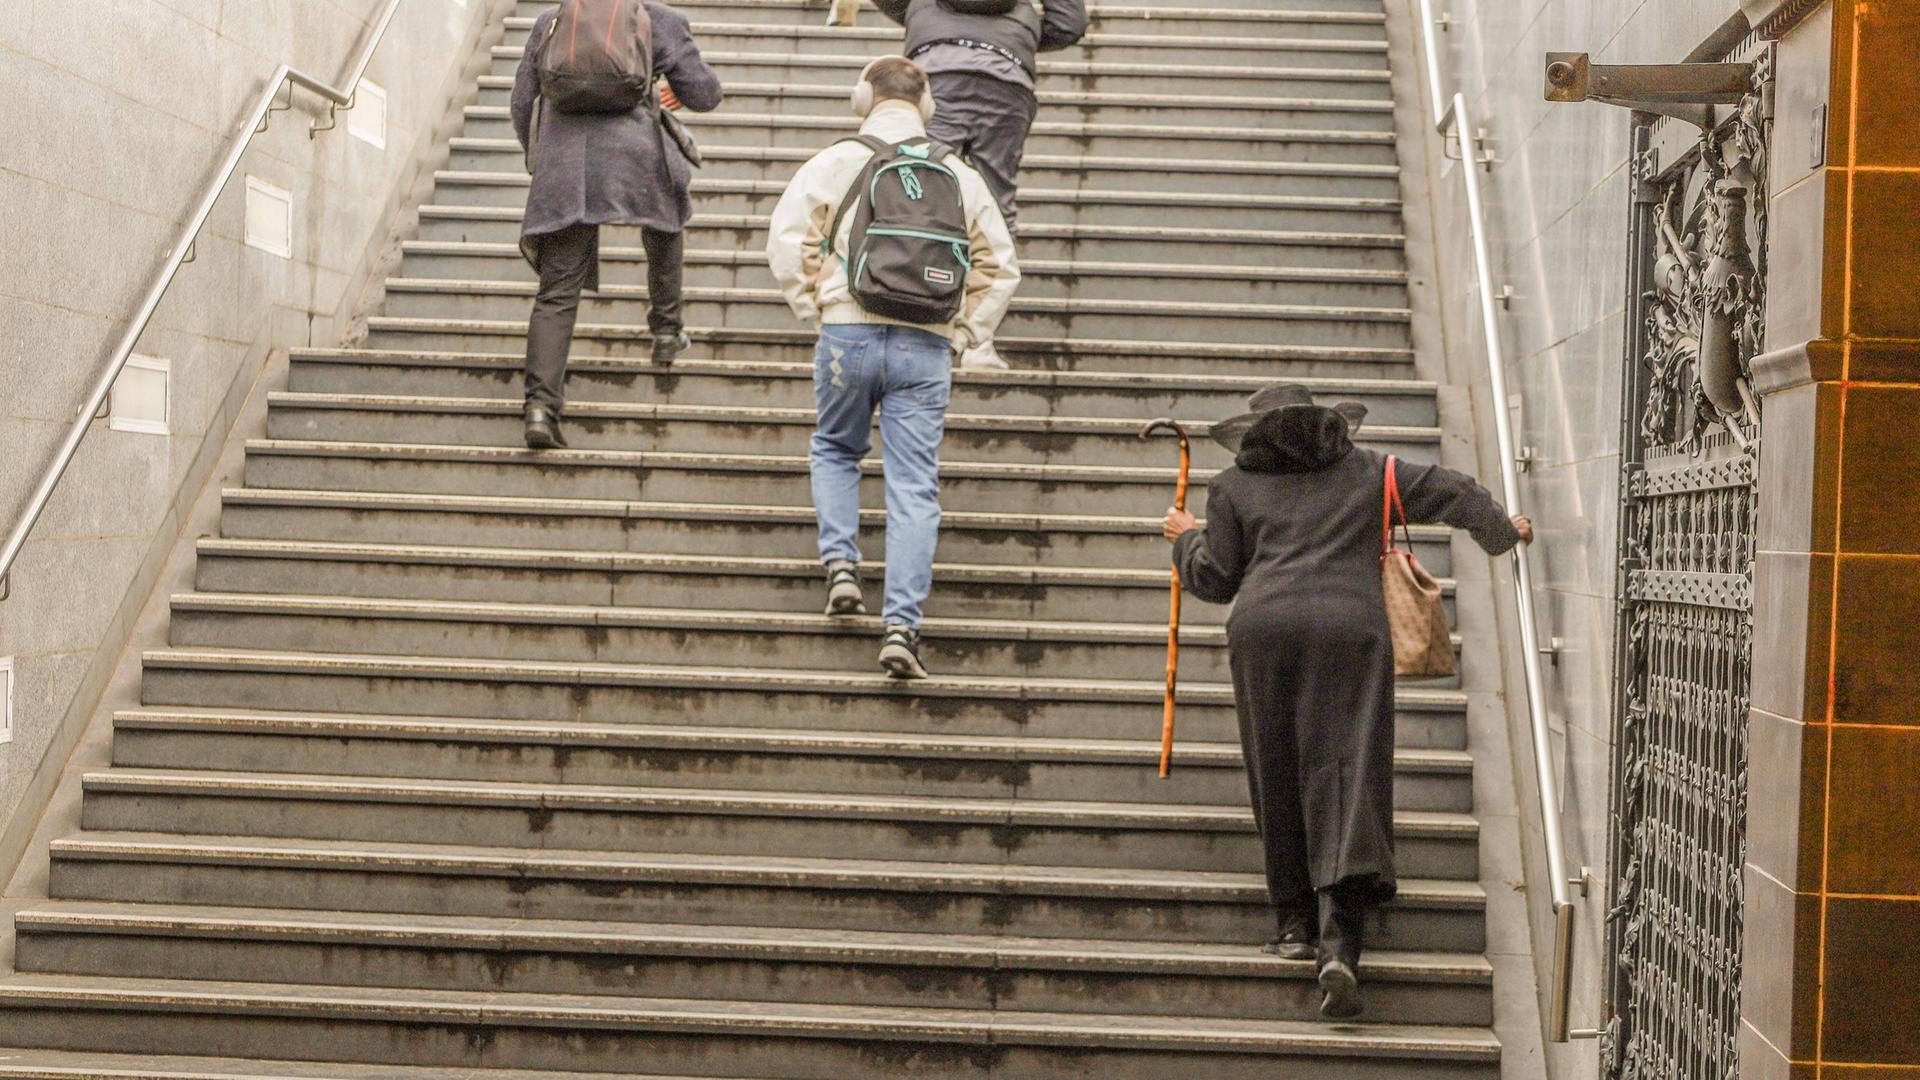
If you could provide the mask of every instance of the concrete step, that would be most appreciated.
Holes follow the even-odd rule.
[[[1072,300],[1355,307],[1371,309],[1408,307],[1406,276],[1403,270],[1321,267],[1116,263],[1022,258],[1020,296],[1027,300]],[[515,243],[405,240],[400,275],[408,278],[534,282],[535,276]],[[684,285],[692,289],[774,289],[774,280],[762,252],[696,249],[683,258]],[[646,267],[641,248],[601,247],[601,283],[606,286],[644,286]],[[520,206],[526,189],[496,185],[489,183],[455,193],[468,205]],[[763,187],[762,181],[726,181],[726,185]],[[1168,211],[1168,222],[1176,225],[1178,216]],[[491,178],[502,174],[461,174]]]
[[[817,521],[801,486],[789,504],[676,503],[381,492],[241,488],[223,490],[222,536],[250,539],[315,540],[789,558],[817,556]],[[1168,562],[1158,516],[1133,517],[997,512],[949,511],[942,516],[941,557],[949,561],[1001,565],[1046,565],[1162,567]],[[1415,526],[1414,552],[1432,574],[1451,575],[1451,541],[1444,528]],[[876,508],[862,511],[862,557],[881,560],[884,512]]]
[[[1050,123],[1083,121],[1096,112],[1104,124],[1191,124],[1197,126],[1255,126],[1277,128],[1337,128],[1353,130],[1391,130],[1392,103],[1384,97],[1354,96],[1354,89],[1367,84],[1341,83],[1337,92],[1239,95],[1210,92],[1181,93],[1099,92],[1075,89],[1045,89],[1038,94],[1037,120]],[[848,82],[755,81],[729,78],[722,66],[727,113],[833,117],[848,116]],[[510,104],[514,77],[487,75],[480,77],[478,105],[504,108]]]
[[[817,558],[737,557],[314,541],[251,540],[208,537],[198,541],[196,583],[203,592],[546,604],[664,606],[705,610],[763,610],[814,615],[823,608],[823,571]],[[1165,623],[1169,570],[1156,567],[1023,566],[937,562],[929,617]],[[1186,626],[1219,626],[1229,608],[1197,602],[1182,606]],[[876,588],[884,579],[884,562],[863,565],[865,583]],[[1439,580],[1450,610],[1454,582]]]
[[[1138,338],[1156,335],[1167,341],[1260,344],[1280,333],[1301,344],[1373,348],[1406,347],[1410,342],[1411,313],[1407,308],[1128,300],[1026,298],[1015,298],[1000,329],[1010,336],[1036,336],[1051,333],[1067,337]],[[537,289],[532,281],[449,280],[390,278],[385,285],[384,313],[392,317],[498,321],[525,317]],[[778,290],[688,287],[684,292],[683,317],[692,325],[724,325],[733,329],[788,330],[802,327]],[[582,298],[578,317],[591,322],[644,325],[650,306],[643,286],[605,283]]]
[[[719,668],[628,663],[464,659],[217,648],[151,650],[143,654],[142,705],[201,708],[284,709],[433,716],[453,713],[487,719],[560,719],[587,723],[767,727],[791,726],[793,715],[833,714],[835,728],[869,731],[925,730],[945,734],[1071,738],[1154,737],[1160,730],[1164,683],[1110,679],[1020,678],[946,675],[904,684],[878,672]],[[1466,697],[1457,690],[1407,687],[1396,690],[1396,722],[1413,726],[1412,745],[1443,745],[1464,720]],[[1230,685],[1186,680],[1179,688],[1181,732],[1200,742],[1223,742],[1237,737]]]
[[[808,727],[767,728],[661,726],[216,710],[140,709],[118,712],[114,719],[113,761],[116,767],[276,772],[295,764],[305,773],[355,777],[409,777],[447,780],[614,784],[655,776],[685,787],[792,791],[810,786],[845,793],[1232,805],[1245,799],[1246,781],[1238,743],[1177,742],[1174,770],[1165,780],[1158,776],[1159,741],[936,735],[913,732],[847,732]],[[1395,802],[1401,809],[1466,813],[1472,810],[1472,761],[1464,751],[1402,746],[1395,755]]]
[[[391,916],[144,905],[50,904],[19,915],[20,969],[28,973],[231,981],[249,979],[269,966],[288,983],[530,993],[589,992],[608,996],[1062,1012],[1311,1020],[1320,1000],[1310,962],[1280,960],[1243,945],[1160,945],[1096,940],[655,924],[620,927],[580,921]],[[1370,953],[1368,959],[1369,1023],[1491,1024],[1491,970],[1484,958],[1464,953]]]
[[[1209,376],[1181,373],[1111,373],[1022,369],[1005,372],[955,371],[952,392],[952,411],[1026,417],[1070,416],[1132,419],[1153,416],[1176,416],[1192,422],[1227,418],[1244,410],[1247,397],[1282,375]],[[649,401],[662,405],[725,406],[739,408],[814,408],[812,362],[716,361],[684,356],[666,369],[653,366],[644,355],[631,358],[577,357],[569,364],[568,393],[576,411],[589,403]],[[295,351],[291,357],[290,389],[299,393],[419,396],[519,400],[522,353],[441,353],[338,349]],[[1299,378],[1323,403],[1357,399],[1368,407],[1368,425],[1437,427],[1436,385],[1430,382],[1381,378]]]
[[[1182,36],[1197,33],[1357,37],[1384,33],[1385,17],[1377,0],[1370,5],[1335,2],[1313,3],[1295,0],[1286,5],[1261,8],[1209,3],[1200,4],[1089,5],[1090,30],[1099,33],[1152,33],[1162,31]],[[674,8],[698,23],[753,22],[764,25],[821,26],[830,5],[812,0],[681,0]],[[537,16],[554,6],[546,0],[520,0],[508,27],[524,34]],[[855,28],[887,29],[895,25],[868,4],[858,14]]]
[[[421,844],[87,833],[52,843],[51,899],[143,903],[161,896],[176,904],[509,918],[586,920],[628,926],[656,923],[969,934],[986,927],[1011,936],[1256,946],[1274,933],[1262,874],[833,859],[452,847]],[[1484,890],[1475,882],[1402,879],[1397,900],[1382,909],[1368,933],[1370,950],[1479,953],[1485,949]]]
[[[276,442],[339,442],[519,449],[523,424],[519,400],[499,397],[457,398],[420,395],[334,394],[270,391],[266,446]],[[590,401],[570,403],[566,412],[571,449],[675,453],[806,454],[817,419],[816,406],[705,405]],[[1040,416],[954,409],[947,414],[942,456],[959,468],[976,461],[1012,466],[1046,464],[1094,469],[1137,468],[1165,447],[1138,438],[1150,417]],[[1397,426],[1371,418],[1355,437],[1358,445],[1384,453],[1432,458],[1441,436],[1437,426]],[[1232,465],[1233,455],[1211,440],[1212,417],[1186,420],[1194,468],[1215,471]]]
[[[1390,100],[1390,73],[1380,67],[1335,66],[1312,59],[1299,65],[1268,62],[1239,65],[1193,65],[1162,55],[1145,62],[1090,61],[1078,56],[1051,54],[1039,60],[1039,93],[1071,92],[1137,94],[1316,97],[1379,101]],[[832,51],[794,53],[757,43],[742,49],[719,49],[703,44],[703,56],[726,83],[831,87],[849,91],[865,62],[886,48],[849,43]],[[520,55],[517,47],[509,47],[494,56],[488,74],[496,78],[512,78],[516,73]]]
[[[171,1055],[99,1053],[87,1051],[41,1050],[0,1047],[0,1077],[9,1080],[449,1080],[448,1070],[348,1063],[336,1061],[318,1062]],[[454,1074],[464,1080],[578,1080],[578,1073],[522,1070],[462,1070]],[[631,1075],[631,1080],[691,1080],[695,1078]]]
[[[1187,343],[1160,340],[1068,339],[1053,337],[996,337],[1001,354],[1023,369],[1159,375],[1175,368],[1191,375],[1279,378],[1354,378],[1371,372],[1397,380],[1413,374],[1411,348],[1279,344]],[[496,320],[417,319],[377,316],[367,319],[368,347],[378,351],[499,353],[525,350],[526,319]],[[687,332],[706,358],[725,361],[811,362],[818,337],[810,330],[752,330],[692,325]],[[581,322],[576,327],[571,349],[573,357],[627,357],[646,352],[653,335],[642,325]]]
[[[279,649],[480,659],[630,661],[712,667],[764,666],[779,669],[862,671],[871,668],[882,627],[879,616],[830,617],[824,614],[747,609],[688,608],[309,596],[192,593],[173,596],[169,644],[176,647]],[[923,653],[933,669],[958,676],[1044,676],[1073,671],[1145,674],[1163,666],[1166,649],[1166,621],[1141,623],[937,617],[923,625]],[[1230,682],[1223,627],[1192,623],[1181,627],[1181,672],[1186,679]]]
[[[1258,33],[1167,33],[1152,25],[1136,25],[1130,32],[1090,31],[1079,44],[1059,54],[1066,62],[1182,66],[1198,68],[1272,65],[1276,66],[1379,71],[1388,65],[1384,25],[1356,26],[1310,23],[1264,28]],[[697,45],[718,52],[760,52],[806,56],[879,55],[898,51],[904,35],[898,26],[883,21],[852,28],[774,24],[749,19],[734,21],[694,21],[690,26]],[[518,63],[532,20],[510,19],[504,44],[493,47],[494,74],[510,74]]]
[[[260,490],[384,491],[435,494],[644,500],[676,503],[709,499],[732,504],[812,506],[805,453],[789,455],[572,449],[534,452],[524,447],[254,440],[247,447],[246,477],[249,487]],[[940,466],[942,506],[948,512],[1154,515],[1170,504],[1177,470],[1150,466],[1091,466],[946,460]],[[863,464],[862,499],[868,506],[885,506],[880,459],[876,456]],[[1194,470],[1195,493],[1210,482],[1212,470]]]
[[[579,1072],[630,1073],[631,1063],[642,1059],[652,1068],[709,1074],[752,1072],[777,1059],[783,1075],[819,1080],[886,1070],[907,1050],[916,1062],[945,1075],[1031,1080],[1071,1069],[1122,1080],[1164,1077],[1170,1068],[1198,1080],[1226,1080],[1306,1067],[1331,1080],[1403,1076],[1496,1077],[1499,1047],[1492,1034],[1478,1029],[1377,1024],[1331,1029],[1313,1022],[802,1004],[471,992],[17,975],[0,982],[0,1014],[16,1043],[58,1049],[89,1046],[109,1033],[121,1049],[166,1054],[200,1052],[214,1030],[228,1052],[331,1058],[350,1045],[393,1064],[451,1067],[565,1068]]]
[[[1174,264],[1210,265],[1237,264],[1404,271],[1404,237],[1391,231],[1259,231],[1242,228],[1179,228],[1174,226],[1101,224],[1055,225],[1022,223],[1019,241],[1020,255],[1044,260],[1153,261]],[[428,206],[421,207],[421,239],[442,242],[518,243],[523,208],[512,206]],[[729,215],[699,211],[690,219],[686,242],[695,249],[731,245],[737,249],[765,252],[767,219],[763,214]],[[609,225],[601,229],[602,240],[613,246],[639,246],[639,226]],[[1378,225],[1370,216],[1359,223]]]
[[[1067,154],[1079,150],[1095,155],[1236,157],[1248,161],[1325,161],[1391,165],[1395,160],[1391,125],[1347,126],[1204,126],[1188,123],[1133,124],[1039,119],[1032,125],[1026,145],[1034,154]],[[857,133],[860,119],[848,113],[833,115],[758,113],[724,109],[706,113],[682,112],[683,122],[702,145],[817,149]],[[474,104],[465,109],[464,139],[515,140],[515,133],[506,107]]]
[[[116,769],[85,774],[83,828],[102,831],[423,843],[509,849],[554,848],[581,851],[625,851],[653,846],[680,853],[748,856],[769,853],[826,859],[851,851],[886,860],[1232,872],[1258,870],[1261,850],[1251,814],[1245,807],[677,788],[462,781]],[[1400,810],[1393,823],[1396,864],[1408,876],[1467,881],[1478,879],[1478,827],[1471,815]]]
[[[1022,160],[1021,183],[1044,189],[1077,189],[1263,196],[1343,196],[1396,199],[1400,196],[1397,170],[1391,165],[1333,162],[1248,161],[1232,155],[1185,159],[1028,153]],[[745,180],[784,183],[821,147],[826,141],[808,147],[702,146],[705,163],[698,177],[712,181]],[[524,154],[514,140],[452,139],[445,169],[463,172],[510,173],[517,169],[524,173]],[[849,77],[861,67],[856,62]]]
[[[697,666],[856,671],[871,669],[881,628],[878,614],[853,617],[746,609],[692,609],[426,600],[192,593],[173,596],[168,644],[180,648],[232,647],[481,659],[644,662]],[[1160,624],[939,618],[924,624],[923,652],[931,668],[954,675],[1041,676],[1074,671],[1148,674],[1164,665],[1167,633],[1163,616]],[[1181,669],[1188,679],[1228,681],[1223,627],[1190,624],[1181,629]]]

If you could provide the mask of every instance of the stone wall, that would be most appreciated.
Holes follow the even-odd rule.
[[[1444,92],[1462,91],[1497,160],[1484,173],[1495,291],[1513,290],[1499,312],[1517,440],[1534,458],[1521,480],[1523,510],[1536,518],[1540,539],[1531,553],[1542,639],[1556,639],[1560,650],[1545,672],[1562,787],[1569,870],[1591,864],[1596,874],[1591,896],[1580,902],[1574,970],[1573,1027],[1593,1027],[1601,1022],[1611,715],[1612,649],[1628,203],[1629,113],[1593,103],[1557,105],[1544,101],[1544,55],[1550,51],[1590,52],[1599,64],[1675,63],[1740,10],[1736,0],[1433,0],[1451,23],[1439,34]],[[1471,391],[1480,420],[1482,476],[1497,489],[1484,345],[1459,165],[1442,160],[1436,138],[1430,140],[1429,180],[1436,199],[1437,284],[1445,323],[1449,372]],[[1513,742],[1518,820],[1527,864],[1534,959],[1543,1006],[1553,946],[1529,740],[1521,730]],[[1547,1047],[1547,1068],[1556,1077],[1594,1076],[1596,1043],[1587,1041]],[[1509,657],[1509,714],[1525,725],[1517,657]],[[1511,625],[1510,583],[1498,581],[1503,618]],[[1417,15],[1418,0],[1400,0]]]
[[[338,344],[347,332],[401,208],[434,166],[425,156],[462,102],[453,101],[498,0],[404,0],[367,76],[388,94],[384,149],[340,126],[310,139],[309,128],[327,109],[302,92],[257,140],[138,349],[171,363],[170,434],[145,434],[96,424],[12,575],[12,598],[0,604],[0,659],[14,658],[12,741],[0,746],[0,878],[10,864],[119,651],[160,563],[177,538],[181,513],[204,484],[234,416],[270,354],[296,346]],[[7,252],[0,275],[0,529],[9,528],[266,78],[284,61],[332,83],[346,78],[382,0],[17,0],[0,20],[0,189]],[[243,244],[248,175],[292,195],[291,256],[284,257]]]

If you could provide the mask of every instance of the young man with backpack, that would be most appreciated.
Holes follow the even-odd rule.
[[[1010,230],[1017,226],[1017,175],[1036,112],[1037,53],[1067,48],[1082,39],[1090,22],[1085,0],[875,0],[880,12],[906,28],[905,54],[927,72],[938,110],[927,126],[931,136],[956,149],[982,175],[994,193]],[[962,367],[1004,371],[1008,366],[988,340],[962,356]]]
[[[953,352],[990,339],[1019,281],[1011,236],[986,183],[949,148],[928,138],[925,124],[935,108],[925,73],[905,57],[891,56],[869,63],[852,95],[854,110],[865,119],[858,137],[832,144],[801,167],[772,213],[768,254],[773,273],[795,315],[819,328],[814,375],[818,425],[811,444],[812,491],[819,522],[819,552],[828,572],[828,614],[845,616],[865,613],[858,567],[861,461],[870,450],[875,411],[880,416],[887,509],[881,666],[895,678],[926,678],[919,650],[920,613],[930,589],[940,518],[938,464],[952,377]]]
[[[512,118],[532,176],[520,247],[541,278],[529,321],[525,373],[525,442],[534,450],[566,445],[560,429],[566,368],[582,290],[599,286],[599,234],[601,224],[640,224],[646,257],[653,364],[669,365],[689,344],[681,318],[683,231],[693,212],[688,192],[697,153],[670,109],[712,110],[723,100],[719,78],[701,57],[685,17],[663,4],[640,0],[566,0],[535,20],[510,98]],[[655,94],[656,77],[667,83]]]

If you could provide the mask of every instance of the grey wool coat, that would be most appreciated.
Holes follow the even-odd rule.
[[[668,232],[683,231],[693,211],[688,193],[691,165],[661,129],[658,121],[645,107],[626,114],[568,114],[542,106],[535,50],[530,44],[519,67],[510,103],[513,123],[523,149],[529,145],[536,108],[541,110],[538,148],[523,225],[523,250],[538,250],[529,240],[578,224],[637,224]],[[662,3],[646,2],[653,29],[653,65],[689,110],[710,111],[722,102],[720,79],[701,57],[685,16]],[[538,17],[528,41],[539,42],[558,11],[554,8]]]
[[[1280,909],[1310,908],[1315,891],[1344,886],[1363,903],[1385,902],[1398,890],[1393,859],[1395,676],[1392,644],[1380,583],[1385,457],[1352,445],[1346,420],[1328,408],[1297,406],[1269,412],[1247,432],[1235,461],[1207,486],[1207,525],[1181,535],[1172,554],[1186,588],[1203,601],[1235,604],[1228,622],[1230,665],[1255,817],[1263,844],[1271,899]],[[1463,527],[1489,554],[1509,551],[1520,539],[1505,511],[1471,478],[1443,467],[1395,461],[1408,521]]]

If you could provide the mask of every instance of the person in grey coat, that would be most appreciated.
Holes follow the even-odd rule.
[[[982,175],[995,196],[1009,229],[1017,233],[1017,175],[1036,110],[1037,53],[1067,48],[1082,39],[1090,22],[1085,0],[1015,0],[1011,11],[1002,15],[961,13],[939,0],[875,0],[880,12],[906,28],[904,53],[928,74],[937,109],[927,134],[956,150]],[[969,349],[962,357],[962,367],[1005,370],[1007,366],[989,341]]]
[[[527,445],[537,449],[566,445],[558,426],[565,407],[564,379],[582,291],[599,287],[599,226],[606,224],[640,225],[646,258],[654,364],[668,364],[689,346],[681,316],[683,231],[692,215],[690,163],[649,107],[622,114],[565,113],[543,105],[535,44],[543,40],[558,8],[538,16],[519,68],[511,99],[511,115],[520,143],[527,151],[532,176],[520,247],[541,278],[529,322],[525,374]],[[703,61],[684,14],[650,0],[643,5],[651,20],[653,71],[667,81],[661,92],[663,108],[708,111],[722,103],[720,77]]]
[[[1235,464],[1208,482],[1205,527],[1184,511],[1169,511],[1164,527],[1183,586],[1203,601],[1235,604],[1228,620],[1229,658],[1249,783],[1279,934],[1269,949],[1291,959],[1318,959],[1325,1015],[1342,1019],[1360,1013],[1357,976],[1366,915],[1397,893],[1393,851],[1393,779],[1395,736],[1395,664],[1381,581],[1385,457],[1350,440],[1366,409],[1354,402],[1323,408],[1298,384],[1278,384],[1254,396],[1252,412],[1214,426],[1212,437],[1236,453]],[[1530,521],[1509,516],[1479,483],[1451,469],[1395,460],[1407,520],[1463,528],[1489,554],[1502,554],[1533,535]]]

